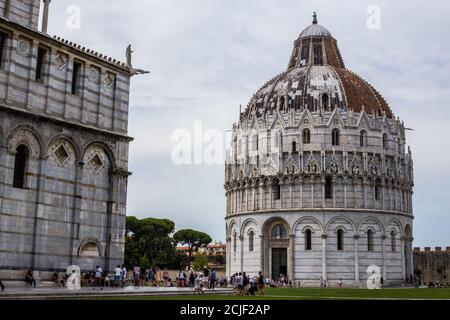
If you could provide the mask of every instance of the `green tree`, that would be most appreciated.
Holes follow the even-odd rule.
[[[175,243],[170,236],[174,231],[175,225],[171,220],[165,219],[147,218],[141,219],[131,216],[126,219],[126,230],[127,234],[126,239],[125,261],[128,266],[138,263],[148,263],[152,266],[164,266],[172,260],[176,253]],[[147,260],[140,261],[144,258],[144,256]]]
[[[194,270],[198,271],[202,271],[204,268],[204,267],[208,265],[208,259],[206,255],[202,254],[197,254],[194,259],[193,264]]]
[[[191,262],[192,252],[202,246],[208,245],[212,240],[210,236],[206,233],[190,229],[184,229],[178,231],[172,236],[176,243],[179,243],[188,246],[188,264],[190,268]]]

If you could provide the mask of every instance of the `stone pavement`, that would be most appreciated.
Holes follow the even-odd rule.
[[[130,296],[167,295],[194,295],[194,288],[162,287],[139,287],[127,286],[129,287],[119,288],[96,288],[88,287],[77,290],[71,290],[64,288],[36,287],[38,288],[20,287],[6,288],[4,292],[0,292],[0,300],[11,299],[15,300],[32,299],[30,300],[41,299],[76,298],[84,297],[88,298],[107,297]],[[204,289],[204,294],[225,294],[233,292],[230,288],[217,288],[214,290]]]

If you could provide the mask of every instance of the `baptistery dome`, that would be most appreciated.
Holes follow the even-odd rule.
[[[227,272],[229,276],[237,272],[256,274],[260,271],[268,278],[277,278],[281,274],[305,285],[317,285],[320,277],[332,282],[341,278],[349,284],[358,286],[366,280],[368,266],[377,265],[386,284],[398,283],[412,278],[412,206],[413,164],[410,150],[405,150],[405,128],[403,123],[395,117],[385,100],[376,89],[361,77],[346,69],[336,41],[325,27],[319,26],[315,13],[313,23],[301,32],[297,39],[286,70],[264,84],[254,95],[234,125],[231,147],[227,156],[225,172],[227,245]]]

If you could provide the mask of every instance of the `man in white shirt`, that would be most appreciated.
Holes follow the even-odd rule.
[[[101,266],[96,266],[95,278],[95,282],[97,287],[101,287],[102,268],[99,267]]]
[[[122,268],[121,270],[120,265],[118,265],[114,270],[115,276],[114,274],[114,278],[115,286],[118,287],[119,287],[122,273]]]

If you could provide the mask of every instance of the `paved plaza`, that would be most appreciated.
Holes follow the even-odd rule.
[[[18,287],[6,288],[6,290],[0,293],[0,300],[5,299],[47,299],[70,298],[79,298],[84,297],[88,298],[105,297],[112,296],[110,297],[127,296],[140,296],[183,295],[194,295],[194,288],[162,287],[139,287],[129,286],[122,288],[98,288],[88,287],[77,290],[70,290],[66,288],[46,287],[39,287],[35,288],[25,287]],[[213,290],[204,289],[204,294],[206,295],[227,294],[231,292],[231,289],[227,288],[217,288]]]

